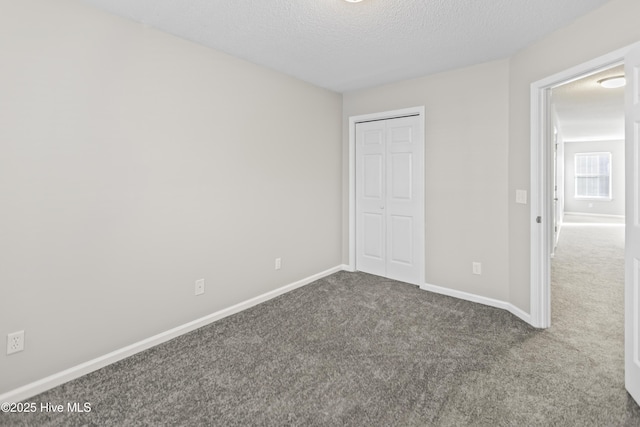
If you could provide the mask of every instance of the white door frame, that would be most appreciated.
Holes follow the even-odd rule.
[[[349,117],[349,152],[348,156],[349,176],[349,248],[348,267],[349,271],[356,271],[356,213],[355,209],[356,205],[356,144],[355,135],[357,123],[378,120],[390,119],[414,115],[418,115],[419,135],[421,138],[421,143],[424,144],[425,134],[425,106],[418,106],[402,109]],[[419,281],[421,285],[425,282],[425,259],[420,259],[420,274]],[[425,235],[417,236],[419,240],[418,244],[421,246],[423,255],[425,252]],[[421,172],[422,179],[424,180],[424,171]]]
[[[595,73],[603,69],[623,63],[626,55],[638,43],[617,50],[538,81],[531,84],[531,133],[530,144],[531,202],[530,221],[531,245],[530,276],[530,313],[532,326],[539,328],[549,328],[551,323],[550,272],[550,245],[553,235],[553,205],[551,201],[553,194],[553,157],[552,141],[549,135],[550,120],[549,111],[549,91],[554,87]],[[541,222],[537,223],[537,218],[541,218]]]

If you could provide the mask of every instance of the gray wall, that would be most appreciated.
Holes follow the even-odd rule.
[[[580,213],[625,216],[625,174],[624,141],[596,141],[592,142],[565,142],[565,213]],[[611,174],[612,200],[583,200],[575,198],[575,153],[611,152]]]
[[[0,0],[0,233],[0,337],[25,329],[25,352],[0,357],[0,394],[282,286],[341,264],[341,96],[184,40],[99,11],[76,0]],[[206,294],[194,297],[194,280],[206,278]],[[274,271],[274,258],[282,256],[283,270]]]
[[[508,278],[507,182],[508,112],[508,61],[496,61],[454,71],[345,94],[343,111],[344,175],[348,169],[348,117],[358,115],[421,105],[426,106],[425,123],[425,185],[426,283],[506,301],[509,297]],[[482,276],[472,275],[473,261],[482,262]],[[343,261],[347,262],[347,234],[345,230],[343,246]],[[346,179],[343,186],[345,206],[348,199],[348,189]]]

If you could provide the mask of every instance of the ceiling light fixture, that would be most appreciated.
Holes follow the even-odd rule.
[[[602,87],[607,88],[617,88],[625,86],[626,82],[626,80],[624,76],[616,76],[612,77],[606,78],[599,80],[598,81],[598,82]]]
[[[345,1],[353,3],[361,2],[363,0],[345,0]]]

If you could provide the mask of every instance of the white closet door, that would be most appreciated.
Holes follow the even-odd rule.
[[[376,121],[372,122],[356,124],[356,255],[356,268],[361,271],[382,276],[386,276],[386,266],[385,199],[386,181],[385,177],[386,157],[386,126],[384,121]]]
[[[386,121],[387,146],[386,155],[387,172],[386,176],[387,252],[387,277],[420,285],[421,270],[424,262],[424,255],[421,248],[424,237],[424,191],[423,164],[424,152],[421,144],[422,136],[418,134],[418,118],[414,116]]]
[[[423,137],[420,133],[419,117],[414,116],[356,124],[356,266],[358,270],[418,285],[422,284],[424,267],[424,150]]]

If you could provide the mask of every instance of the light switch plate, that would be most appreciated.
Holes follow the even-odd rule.
[[[516,203],[523,204],[527,204],[527,191],[525,190],[516,190]]]

